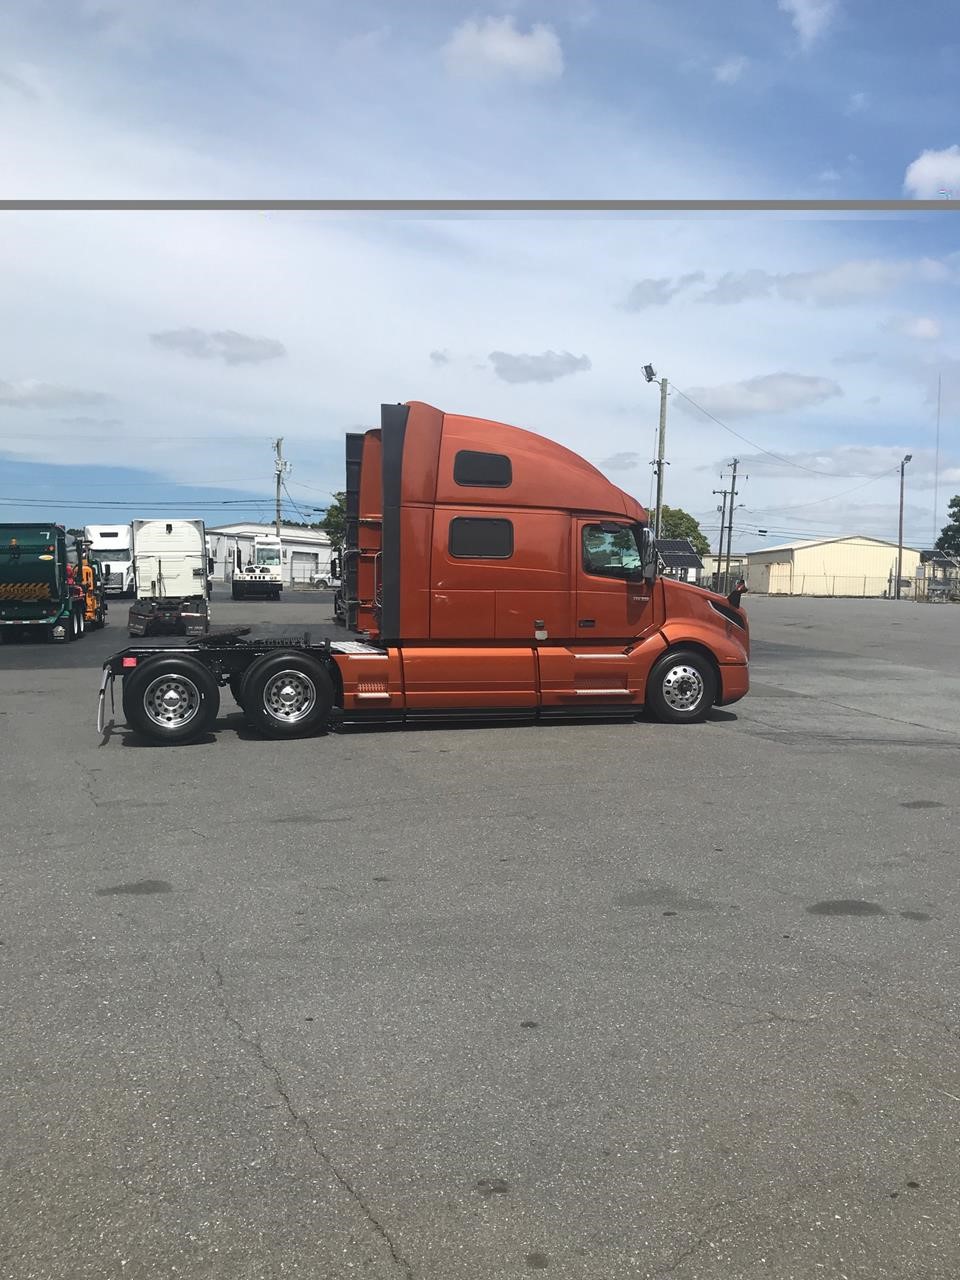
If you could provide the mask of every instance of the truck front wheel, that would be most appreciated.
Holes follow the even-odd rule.
[[[667,652],[654,665],[647,680],[646,705],[658,720],[669,723],[685,723],[703,720],[714,704],[717,691],[717,680],[711,661],[695,650],[678,649]]]
[[[259,659],[249,669],[242,683],[239,700],[247,716],[254,726],[269,737],[286,738],[310,736],[322,730],[328,722],[334,699],[333,683],[323,664],[307,654],[282,653]]]
[[[217,717],[220,701],[219,687],[212,674],[201,664],[191,659],[172,656],[149,660],[124,679],[123,696],[123,710],[128,726],[141,736],[158,743],[181,743],[197,739],[209,731]]]

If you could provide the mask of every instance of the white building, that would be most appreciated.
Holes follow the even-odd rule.
[[[314,577],[329,575],[333,548],[327,534],[319,530],[283,525],[281,531],[283,583],[290,586],[309,585]],[[235,548],[239,545],[243,564],[252,556],[254,534],[275,534],[275,525],[242,522],[207,529],[208,552],[214,559],[214,579],[223,582],[231,581],[234,562]]]
[[[842,538],[803,540],[750,552],[746,556],[748,590],[756,594],[781,594],[815,596],[882,597],[895,595],[898,545],[890,541],[857,535]],[[920,560],[920,550],[904,547],[902,553],[901,596],[912,596]]]

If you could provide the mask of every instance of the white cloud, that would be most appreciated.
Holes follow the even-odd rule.
[[[671,277],[649,278],[639,281],[633,285],[624,305],[626,310],[637,311],[650,307],[666,305],[676,294],[693,284],[702,282],[706,277],[701,270],[684,275],[674,281]]]
[[[873,259],[845,261],[829,268],[804,272],[770,273],[762,269],[726,273],[701,297],[701,301],[722,304],[730,304],[776,294],[785,299],[825,307],[855,303],[882,296],[905,284],[912,282],[935,283],[948,281],[956,275],[954,268],[943,261],[932,259],[906,260]]]
[[[820,377],[782,372],[719,385],[691,388],[688,393],[691,399],[710,412],[721,418],[739,418],[761,414],[772,414],[790,411],[798,411],[820,404],[829,399],[844,394],[836,382]],[[678,406],[690,413],[696,413],[696,409],[681,397]]]
[[[781,296],[798,301],[806,301],[822,306],[838,305],[884,294],[904,280],[911,272],[911,265],[900,262],[876,259],[872,260],[852,260],[821,271],[784,274],[777,279],[777,287]]]
[[[858,91],[850,93],[847,100],[846,109],[847,114],[856,114],[864,110],[869,100],[868,95],[862,91]]]
[[[431,362],[438,366],[443,366],[450,363],[451,358],[448,352],[441,350],[432,350],[429,355]]]
[[[622,451],[600,460],[597,464],[604,471],[631,470],[636,468],[642,460],[640,454],[632,451]]]
[[[832,22],[837,10],[837,0],[778,0],[778,8],[790,17],[802,48],[808,50],[826,30]]]
[[[918,199],[936,199],[946,195],[955,199],[960,193],[960,146],[954,145],[941,150],[926,150],[909,165],[905,174],[903,188],[908,195]]]
[[[779,450],[779,459],[766,454],[739,454],[740,468],[743,473],[762,472],[765,478],[794,475],[801,469],[846,480],[891,477],[896,485],[895,475],[906,450],[911,453],[912,458],[906,473],[915,485],[933,481],[937,466],[935,450],[914,447],[908,439],[899,444],[843,446],[818,450]],[[953,469],[950,458],[941,454],[940,477],[946,481]],[[872,486],[864,485],[864,498],[870,498]],[[820,504],[810,503],[811,512]],[[882,483],[873,493],[882,492]]]
[[[817,182],[834,183],[840,181],[842,176],[838,171],[832,168],[828,168],[821,171],[817,176]]]
[[[534,24],[526,34],[518,30],[513,17],[509,15],[501,18],[488,17],[483,20],[467,19],[456,29],[442,51],[448,72],[459,78],[487,78],[507,75],[529,82],[549,81],[561,77],[564,67],[563,53],[559,39],[552,28],[540,23]]]
[[[887,323],[885,327],[906,337],[924,341],[936,340],[941,337],[942,329],[940,322],[933,317],[923,316],[905,316],[895,318]]]
[[[591,370],[591,360],[585,355],[577,357],[568,352],[561,353],[550,351],[538,355],[512,354],[501,351],[493,351],[489,357],[497,376],[506,382],[515,383],[535,382],[544,383],[581,371]]]
[[[748,59],[742,56],[735,56],[714,67],[714,76],[718,83],[732,84],[739,80],[748,65]]]
[[[18,382],[0,381],[0,406],[11,408],[53,409],[75,405],[91,405],[105,403],[110,397],[100,392],[83,390],[31,380],[25,380]]]
[[[200,359],[221,359],[228,365],[256,363],[278,358],[286,354],[286,349],[282,343],[273,339],[253,337],[231,330],[209,332],[187,327],[181,329],[151,333],[150,338],[153,343],[162,348]]]

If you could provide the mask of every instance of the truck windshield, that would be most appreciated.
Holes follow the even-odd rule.
[[[277,547],[258,547],[256,551],[256,563],[260,565],[280,565],[280,549]]]
[[[632,578],[642,573],[642,557],[637,542],[634,527],[627,525],[620,526],[592,524],[584,526],[582,539],[583,565],[585,572],[596,575],[620,578]]]
[[[92,554],[102,563],[111,563],[129,562],[131,559],[131,552],[128,547],[114,546],[105,546],[101,547],[93,547]]]

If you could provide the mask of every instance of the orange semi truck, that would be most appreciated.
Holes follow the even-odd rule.
[[[749,625],[736,592],[727,597],[658,575],[656,551],[644,508],[585,460],[559,444],[523,429],[411,403],[382,406],[380,428],[346,436],[346,545],[343,555],[343,625],[355,638],[253,639],[243,630],[205,636],[177,648],[130,647],[104,663],[97,727],[103,731],[106,690],[120,674],[126,724],[141,736],[160,742],[186,742],[208,733],[218,714],[221,687],[228,686],[250,722],[270,737],[314,734],[343,721],[445,719],[531,720],[634,717],[643,709],[668,722],[700,721],[713,707],[735,703],[748,692]]]

